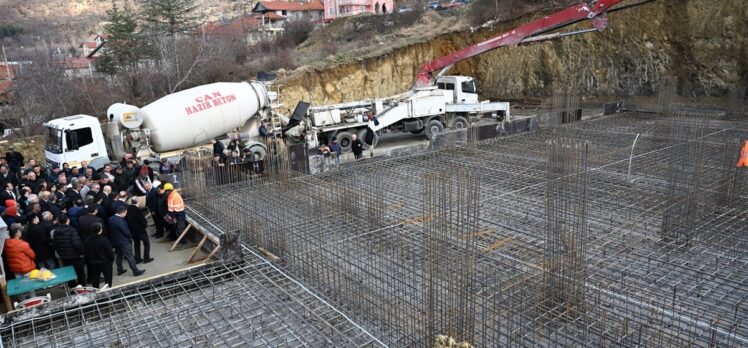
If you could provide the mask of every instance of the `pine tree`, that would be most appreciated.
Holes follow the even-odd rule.
[[[196,0],[140,0],[140,9],[150,44],[160,56],[161,71],[170,92],[174,92],[190,74],[195,62],[194,60],[185,62],[185,57],[182,53],[180,47],[186,37],[184,34],[189,34],[201,24],[202,16],[198,11],[199,7]]]
[[[167,34],[173,37],[177,34],[189,32],[200,24],[201,16],[198,12],[198,6],[196,0],[140,0],[141,10],[146,25],[151,33],[156,34]]]
[[[145,38],[139,31],[138,24],[127,2],[125,2],[125,6],[122,10],[118,7],[116,1],[112,0],[112,8],[107,11],[108,19],[109,23],[104,26],[108,38],[105,44],[105,50],[102,55],[96,62],[96,66],[98,71],[110,74],[114,74],[122,70],[126,70],[131,71],[136,69],[140,60],[148,56],[148,47]]]

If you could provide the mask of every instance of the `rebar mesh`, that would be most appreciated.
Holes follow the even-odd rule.
[[[262,300],[263,307],[253,311],[248,302],[233,307],[244,315],[256,313],[282,329],[260,326],[256,332],[274,346],[273,336],[292,337],[282,332],[297,332],[298,346],[354,346],[372,344],[373,338],[391,347],[425,347],[433,344],[436,335],[449,335],[479,347],[590,346],[661,347],[684,346],[745,347],[748,343],[748,240],[745,220],[748,209],[743,168],[735,168],[739,154],[734,141],[748,138],[745,123],[729,121],[707,122],[692,112],[682,114],[683,120],[644,114],[624,114],[559,125],[563,132],[546,129],[399,158],[367,160],[315,176],[278,175],[273,179],[206,186],[202,195],[187,199],[188,206],[221,231],[239,230],[247,251],[263,248],[279,257],[276,263],[264,265],[299,282],[276,283],[290,295]],[[29,329],[20,321],[2,326],[3,342],[43,342],[93,331],[76,319],[78,309],[35,321],[39,329]],[[96,312],[110,313],[132,331],[156,332],[137,338],[158,347],[159,330],[152,325],[138,324],[140,295],[97,307]],[[219,315],[202,329],[193,329],[192,318],[201,318],[197,311],[185,311],[182,317],[169,313],[173,325],[184,325],[192,341],[167,335],[166,342],[202,344],[202,335],[222,332],[236,323]],[[221,307],[184,292],[155,290],[176,313],[193,306],[209,312]],[[339,313],[312,325],[282,311],[289,299]],[[668,218],[689,243],[663,238],[663,221]],[[237,327],[226,334],[247,346],[262,345]],[[262,270],[251,269],[235,275],[240,283],[264,278]],[[692,197],[698,214],[671,208],[684,197]],[[210,292],[206,274],[189,273],[201,292]],[[115,330],[96,333],[110,342],[125,334]],[[226,294],[232,298],[265,290],[257,287]],[[331,321],[353,343],[336,334],[328,341]],[[162,284],[147,284],[127,291],[143,292],[146,287],[172,289]],[[549,296],[549,284],[556,284],[562,296]],[[288,291],[303,284],[304,291]],[[179,280],[178,289],[189,281]]]

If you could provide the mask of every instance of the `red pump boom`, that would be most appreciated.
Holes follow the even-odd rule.
[[[494,49],[501,47],[548,40],[566,36],[594,31],[603,31],[607,25],[607,12],[613,6],[626,0],[594,0],[587,3],[583,2],[579,4],[569,7],[533,22],[523,25],[488,40],[472,45],[453,53],[436,59],[419,67],[416,83],[416,87],[423,87],[431,85],[433,80],[431,75],[433,71],[441,70],[437,77],[442,75],[452,66],[461,61]],[[559,33],[543,35],[538,35],[545,32],[575,23],[589,18],[594,28],[568,33]]]

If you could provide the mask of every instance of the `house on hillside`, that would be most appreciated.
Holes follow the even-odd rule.
[[[230,20],[223,20],[206,23],[203,27],[203,33],[210,35],[231,35],[243,37],[248,44],[254,43],[263,39],[271,37],[283,30],[282,23],[286,18],[271,12],[266,14],[253,14],[244,16]]]
[[[94,65],[95,58],[83,57],[65,57],[63,62],[65,71],[65,75],[71,78],[93,77],[96,71]]]
[[[9,61],[7,62],[0,62],[0,106],[11,104],[12,100],[11,90],[19,74],[22,74],[31,68],[32,62],[30,61]]]
[[[324,0],[324,19],[326,23],[336,18],[341,17],[355,15],[363,13],[378,14],[384,14],[391,13],[394,8],[394,0]]]
[[[283,21],[305,19],[314,22],[319,22],[323,20],[324,14],[324,6],[321,0],[282,1],[275,0],[267,1],[260,0],[254,7],[252,12],[261,14],[264,21],[265,17],[278,16],[282,17]]]
[[[81,57],[95,58],[100,56],[102,52],[102,49],[108,37],[106,34],[95,34],[97,35],[92,35],[84,42],[79,45]]]

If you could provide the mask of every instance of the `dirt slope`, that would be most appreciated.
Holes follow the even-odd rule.
[[[593,95],[649,95],[656,91],[661,77],[668,75],[678,76],[680,83],[679,87],[681,95],[723,95],[730,84],[748,81],[748,45],[746,41],[748,10],[748,2],[743,0],[661,0],[644,6],[611,14],[609,29],[601,33],[593,33],[535,45],[499,49],[458,64],[449,73],[476,76],[479,80],[482,96],[492,98],[549,95],[554,83],[576,86],[583,93]],[[473,33],[468,30],[445,34],[430,40],[394,50],[383,55],[325,68],[301,68],[282,79],[284,101],[292,108],[299,99],[318,104],[397,94],[411,88],[417,66],[434,58],[490,37],[533,19],[537,16],[528,16]]]

